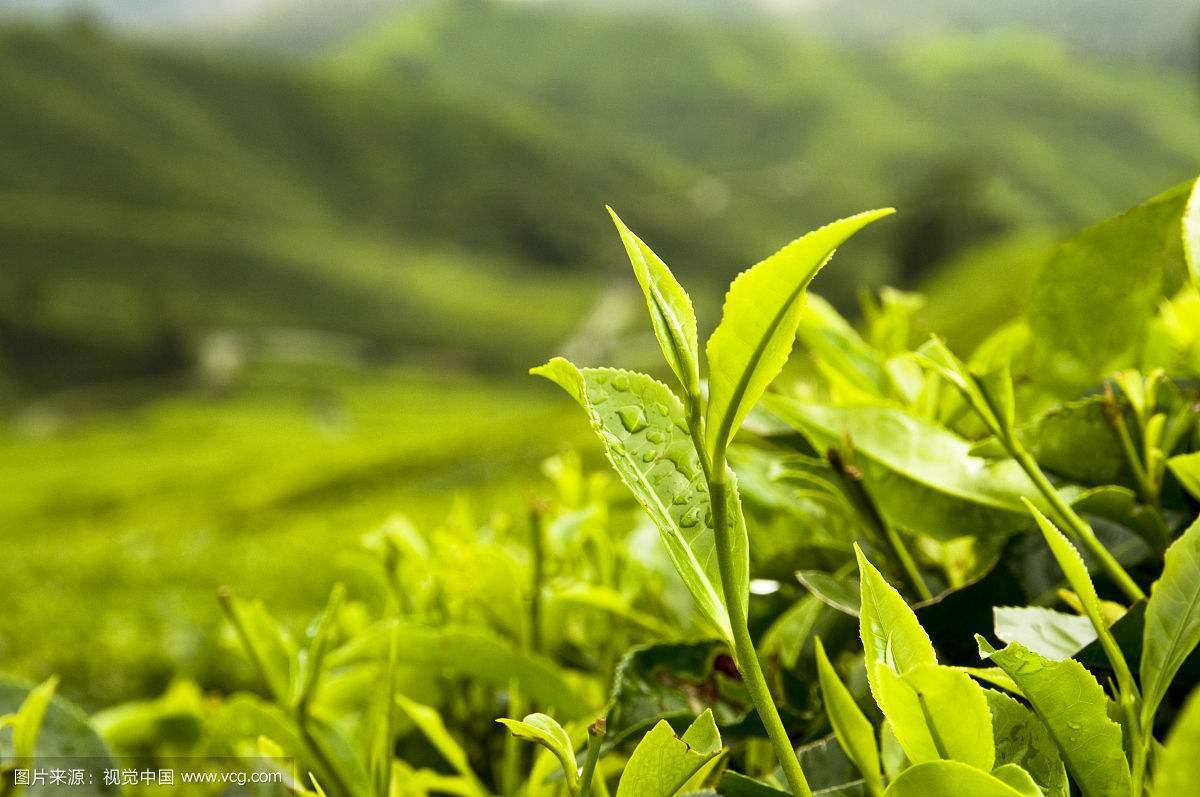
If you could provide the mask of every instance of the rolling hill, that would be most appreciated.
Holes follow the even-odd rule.
[[[626,269],[602,206],[609,202],[689,280],[715,283],[811,226],[865,207],[892,204],[903,210],[893,225],[868,232],[818,287],[844,307],[861,283],[914,282],[930,264],[956,255],[972,242],[1013,229],[1063,229],[1097,219],[1197,170],[1197,95],[1184,77],[1169,71],[1107,68],[1078,60],[1050,41],[1013,35],[950,39],[902,48],[836,48],[751,17],[730,21],[587,11],[574,6],[450,2],[411,4],[312,60],[281,61],[166,42],[128,41],[85,25],[0,28],[0,362],[12,393],[154,373],[185,364],[210,332],[305,329],[349,335],[373,358],[450,360],[511,373],[552,351],[606,282],[595,274]]]

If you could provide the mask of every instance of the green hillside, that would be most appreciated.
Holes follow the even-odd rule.
[[[140,373],[171,357],[171,340],[185,348],[207,329],[299,328],[349,332],[386,357],[432,348],[496,368],[525,364],[549,353],[596,291],[566,267],[616,255],[601,198],[622,203],[631,216],[683,227],[686,215],[668,202],[675,179],[670,170],[633,161],[614,150],[583,149],[553,126],[502,106],[484,108],[422,87],[372,87],[293,70],[114,41],[102,36],[18,28],[0,32],[0,305],[0,359],[19,384],[49,385]],[[534,304],[550,309],[532,317],[524,309]]]
[[[914,283],[925,269],[978,241],[1015,228],[1064,229],[1101,217],[1197,170],[1197,95],[1182,75],[1089,66],[1043,40],[1003,37],[948,40],[903,50],[830,48],[753,17],[720,21],[586,11],[576,7],[453,2],[413,4],[312,63],[278,63],[173,45],[126,42],[84,26],[0,29],[0,392],[23,394],[67,384],[160,373],[188,365],[210,331],[318,330],[350,335],[357,350],[385,360],[442,358],[511,373],[554,350],[606,281],[595,274],[625,268],[602,205],[610,203],[686,277],[722,279],[801,231],[855,209],[891,204],[904,210],[892,226],[869,231],[817,287],[844,308],[863,283]]]
[[[921,193],[941,169],[971,162],[988,211],[1005,225],[1072,225],[1113,212],[1160,185],[1187,175],[1197,163],[1198,103],[1194,86],[1181,75],[1099,67],[1075,60],[1054,41],[1017,34],[940,40],[901,49],[834,49],[785,26],[768,27],[755,17],[723,20],[589,13],[566,7],[461,2],[413,4],[341,48],[334,62],[360,75],[446,81],[481,98],[535,105],[598,140],[618,141],[631,154],[669,154],[697,167],[706,177],[693,193],[699,207],[720,220],[763,227],[771,240],[861,206],[898,202]]]

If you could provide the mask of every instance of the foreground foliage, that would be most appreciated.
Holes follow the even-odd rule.
[[[428,534],[399,517],[366,539],[362,582],[335,587],[324,610],[299,637],[261,605],[225,590],[220,601],[253,680],[251,690],[212,700],[184,681],[156,700],[116,707],[75,725],[52,725],[54,683],[4,694],[0,752],[9,768],[67,734],[136,762],[200,754],[237,756],[246,767],[286,771],[292,791],[334,795],[537,795],[669,797],[679,794],[1060,797],[1186,793],[1200,742],[1200,661],[1193,653],[1200,640],[1200,198],[1191,182],[1081,233],[1052,252],[1033,287],[1025,316],[998,330],[964,360],[938,339],[915,335],[920,297],[888,290],[864,300],[864,329],[856,329],[806,288],[840,245],[890,210],[854,215],[801,237],[737,277],[701,356],[699,321],[687,294],[660,258],[613,213],[674,385],[618,368],[579,367],[559,357],[532,371],[558,384],[581,406],[617,479],[588,472],[575,455],[546,463],[549,492],[530,502],[529,518],[476,521],[463,506]],[[796,339],[804,354],[788,363]]]

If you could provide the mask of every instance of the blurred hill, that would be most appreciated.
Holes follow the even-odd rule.
[[[0,352],[11,393],[188,367],[209,333],[303,329],[347,335],[357,351],[386,360],[430,357],[510,372],[553,351],[605,283],[594,272],[626,270],[602,205],[610,202],[684,277],[714,284],[809,227],[866,207],[893,203],[904,211],[892,225],[865,235],[818,287],[844,306],[861,283],[916,283],[929,267],[1009,229],[1063,229],[1102,217],[1197,171],[1197,93],[1185,75],[1166,69],[1110,67],[1079,59],[1049,39],[1013,34],[942,38],[914,46],[833,47],[761,19],[595,12],[572,5],[451,2],[403,4],[362,29],[349,26],[335,44],[280,59],[168,42],[126,41],[89,24],[0,30]]]

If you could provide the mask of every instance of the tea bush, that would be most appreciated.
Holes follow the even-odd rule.
[[[33,689],[5,688],[0,749],[10,778],[18,761],[45,755],[65,738],[84,740],[116,759],[148,766],[178,756],[236,756],[246,768],[279,769],[294,792],[339,795],[481,795],[667,797],[680,794],[1049,797],[1190,793],[1200,734],[1200,520],[1200,189],[1191,181],[1082,232],[1052,251],[1031,287],[1025,310],[962,358],[939,339],[916,335],[920,296],[889,290],[864,297],[861,329],[806,290],[844,241],[891,210],[849,216],[802,237],[736,277],[702,353],[692,300],[656,253],[613,213],[671,379],[554,359],[532,372],[557,384],[580,405],[611,467],[597,474],[571,453],[549,460],[526,519],[477,522],[459,506],[439,528],[422,531],[400,517],[363,539],[370,572],[351,589],[335,588],[324,610],[299,634],[276,621],[265,605],[225,590],[219,602],[257,689],[218,697],[180,680],[158,699],[117,706],[76,724],[50,723],[56,712],[77,717],[49,682]]]

